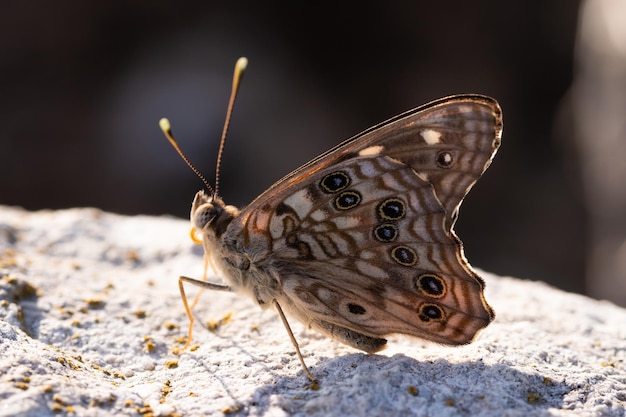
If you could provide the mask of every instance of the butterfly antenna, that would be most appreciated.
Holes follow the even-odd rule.
[[[159,121],[159,125],[166,137],[174,148],[184,161],[201,180],[204,184],[209,190],[211,194],[215,195],[213,189],[202,173],[194,166],[180,148],[177,143],[173,136],[170,123],[167,118],[163,118]]]
[[[227,133],[231,118],[231,116],[239,86],[248,62],[247,58],[242,57],[237,60],[234,71],[232,88],[225,121],[219,147],[216,165],[215,184],[215,195],[217,195],[219,187],[219,174],[224,146]]]

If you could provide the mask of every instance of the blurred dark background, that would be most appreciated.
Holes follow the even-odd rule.
[[[0,78],[2,130],[0,204],[21,206],[31,210],[89,206],[126,214],[169,214],[187,218],[193,194],[203,185],[177,156],[158,128],[159,117],[168,116],[181,147],[212,182],[217,150],[229,93],[233,66],[238,56],[247,56],[250,61],[233,117],[221,172],[220,193],[229,204],[244,205],[289,171],[341,141],[389,117],[442,96],[459,93],[483,93],[497,98],[503,107],[505,124],[502,146],[492,166],[465,200],[457,226],[471,264],[498,274],[545,281],[571,291],[589,292],[590,284],[585,284],[590,244],[590,223],[575,137],[575,113],[569,97],[574,80],[580,3],[574,0],[439,2],[411,1],[377,2],[204,2],[127,1],[75,2],[3,2],[0,6]]]

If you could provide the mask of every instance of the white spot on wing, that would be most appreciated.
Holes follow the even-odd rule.
[[[280,216],[273,215],[270,220],[269,227],[270,234],[273,239],[277,239],[282,236],[283,231],[283,227],[282,220],[283,216],[278,217]]]
[[[284,204],[290,206],[296,213],[301,220],[311,211],[312,206],[312,202],[307,194],[307,189],[302,189],[290,196],[284,200]]]
[[[315,221],[320,222],[325,220],[329,217],[328,216],[323,210],[319,209],[311,213],[310,217]]]
[[[422,130],[420,133],[426,144],[431,145],[437,144],[440,143],[441,139],[441,133],[437,131],[430,129],[426,129],[428,130]]]
[[[388,273],[384,270],[375,266],[373,263],[358,259],[355,263],[358,271],[362,274],[373,278],[384,279],[388,277]]]
[[[366,160],[368,159],[360,161],[360,163],[359,168],[363,176],[367,177],[365,178],[370,178],[378,176],[381,173],[379,168],[378,165],[373,163],[372,160]]]
[[[369,156],[378,155],[383,151],[384,147],[380,145],[376,146],[372,146],[364,149],[359,152],[359,156]]]
[[[330,219],[337,227],[337,228],[341,230],[346,229],[353,228],[360,225],[360,221],[359,218],[355,217],[339,217],[335,218]]]

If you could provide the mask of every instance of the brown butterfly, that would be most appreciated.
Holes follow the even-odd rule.
[[[289,334],[307,377],[315,380],[307,368],[283,312],[327,336],[366,352],[375,352],[384,348],[389,334],[400,333],[448,345],[467,344],[495,317],[484,296],[484,282],[472,269],[464,256],[462,244],[453,229],[463,198],[490,164],[500,144],[502,129],[502,111],[494,99],[480,95],[458,95],[440,99],[396,116],[345,141],[282,178],[242,210],[225,203],[182,153],[173,138],[167,120],[162,118],[161,127],[181,156],[203,180],[209,190],[197,192],[191,210],[191,224],[203,244],[207,260],[225,278],[223,283],[180,277],[179,286],[190,321],[188,344],[191,340],[192,315],[184,293],[183,282],[215,290],[239,292],[251,297],[263,308],[275,306]],[[222,142],[222,147],[239,82],[247,61],[243,57],[237,64]]]

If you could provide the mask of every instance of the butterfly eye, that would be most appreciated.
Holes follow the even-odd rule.
[[[194,227],[199,230],[203,230],[218,214],[216,207],[210,203],[205,204],[197,208],[196,212],[194,214],[193,219]]]

